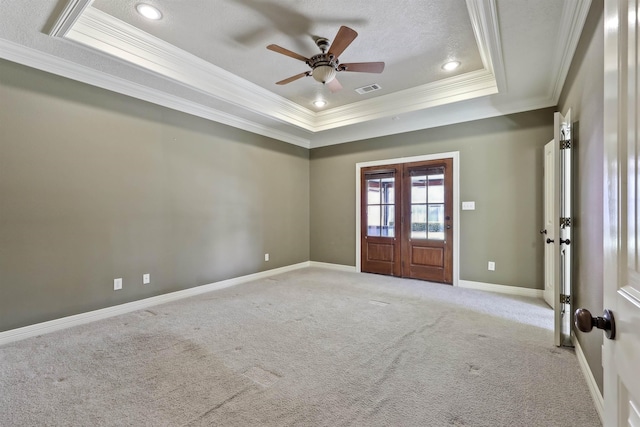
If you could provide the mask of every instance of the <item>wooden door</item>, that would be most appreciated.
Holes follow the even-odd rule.
[[[453,247],[452,212],[453,189],[452,183],[453,175],[453,159],[442,159],[430,161],[405,164],[403,169],[402,210],[402,276],[451,284],[452,280]]]
[[[605,45],[604,130],[605,154],[604,211],[604,281],[603,290],[604,308],[612,311],[615,322],[616,335],[604,340],[603,353],[605,426],[640,426],[640,184],[640,133],[639,47],[638,42],[640,17],[638,12],[640,0],[605,0]]]
[[[400,225],[396,218],[401,219],[400,212],[401,192],[399,188],[401,184],[401,165],[387,165],[389,166],[362,168],[361,176],[361,271],[396,276],[401,276],[400,257]]]
[[[450,284],[453,282],[453,158],[361,168],[361,271],[396,276],[413,278]]]

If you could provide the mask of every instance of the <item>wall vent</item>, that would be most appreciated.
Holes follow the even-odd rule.
[[[365,94],[374,91],[380,90],[381,86],[377,84],[372,84],[370,85],[355,89],[355,91],[359,94]]]

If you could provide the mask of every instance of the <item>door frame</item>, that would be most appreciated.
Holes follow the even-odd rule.
[[[555,291],[560,287],[556,282],[555,270],[556,260],[556,247],[546,242],[546,238],[556,241],[556,229],[558,229],[559,209],[557,201],[558,186],[558,174],[556,170],[559,156],[559,142],[555,138],[545,145],[544,150],[544,169],[543,224],[542,228],[543,230],[542,238],[544,243],[544,282],[543,298],[548,305],[555,310]],[[549,148],[554,160],[551,165],[547,165],[547,155]],[[551,221],[550,225],[547,220]]]
[[[355,209],[356,233],[355,247],[356,259],[356,271],[361,273],[361,169],[365,167],[380,166],[386,165],[445,159],[449,158],[453,159],[453,262],[452,271],[453,277],[452,286],[459,286],[459,272],[460,208],[460,170],[459,163],[460,151],[454,151],[452,152],[436,153],[432,154],[408,157],[387,159],[356,163],[355,167],[356,179]]]

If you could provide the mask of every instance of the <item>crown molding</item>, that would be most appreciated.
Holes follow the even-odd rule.
[[[64,37],[77,20],[88,6],[92,4],[94,0],[68,0],[68,1],[64,9],[48,33],[50,35],[56,37]]]
[[[310,148],[310,140],[270,127],[245,119],[169,94],[93,69],[7,40],[0,39],[0,58],[54,74],[149,102],[254,133],[306,148]]]
[[[322,131],[380,118],[406,113],[450,103],[457,102],[506,91],[506,76],[495,0],[467,0],[468,12],[484,69],[467,73],[405,90],[317,113],[316,131]]]
[[[551,81],[551,85],[549,89],[549,96],[557,104],[578,43],[590,8],[592,0],[565,0],[560,22],[568,24],[560,26],[557,47],[553,62],[556,66],[553,75],[556,77]]]
[[[507,91],[506,75],[497,12],[496,0],[467,0],[467,7],[471,22],[483,65],[495,78],[498,91],[502,93]]]
[[[332,109],[318,113],[319,123],[315,128],[319,131],[326,130],[380,118],[424,109],[450,103],[466,100],[482,96],[498,93],[494,76],[486,70],[472,72],[390,94],[380,97]],[[384,102],[380,102],[383,98]]]
[[[465,74],[387,95],[316,113],[222,69],[168,43],[92,7],[85,7],[66,32],[64,38],[103,52],[174,81],[206,95],[235,105],[257,114],[313,132],[317,132],[397,114],[497,93],[495,69],[503,70],[501,53],[496,59],[491,57],[494,51],[501,52],[495,17],[495,9],[484,7],[482,0],[467,0],[474,12],[470,16],[485,69]]]
[[[499,99],[488,97],[483,97],[472,99],[465,103],[463,109],[454,104],[446,104],[427,110],[418,111],[402,116],[397,120],[380,120],[369,123],[363,123],[343,129],[336,129],[313,135],[311,142],[311,149],[351,142],[382,137],[437,127],[456,124],[556,106],[555,102],[545,96],[522,99]]]
[[[313,130],[315,118],[312,111],[288,100],[170,44],[95,8],[88,6],[67,32],[65,38],[108,54],[151,72],[178,82],[183,85],[206,95],[246,109],[254,113],[274,119],[286,122],[306,130]]]

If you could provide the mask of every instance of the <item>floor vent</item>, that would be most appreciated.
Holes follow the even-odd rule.
[[[365,94],[374,91],[380,90],[381,88],[381,86],[377,84],[372,84],[370,85],[355,89],[356,92],[360,94]]]

